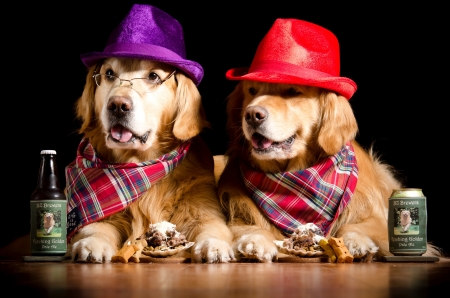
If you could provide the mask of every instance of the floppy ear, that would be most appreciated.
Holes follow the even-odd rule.
[[[206,120],[206,116],[202,104],[200,94],[196,86],[192,81],[192,80],[182,73],[177,72],[176,77],[178,85],[176,94],[178,105],[178,110],[173,129],[173,133],[179,140],[187,140],[194,137],[200,133],[202,129],[209,126],[209,124]]]
[[[354,139],[357,133],[358,129],[357,123],[352,109],[347,99],[342,96],[336,94],[333,92],[325,91],[321,93],[320,98],[322,110],[322,114],[318,137],[318,143],[328,155],[335,155],[346,143]]]
[[[93,129],[95,121],[94,100],[95,93],[95,89],[96,85],[92,76],[95,70],[95,66],[92,66],[89,70],[86,79],[86,83],[84,87],[82,95],[77,101],[75,105],[76,114],[77,118],[81,120],[81,126],[78,133],[85,133]]]
[[[242,112],[243,108],[242,106],[244,98],[243,85],[243,80],[236,85],[234,90],[228,95],[227,100],[227,121],[226,125],[227,129],[227,133],[231,144],[230,148],[242,148],[243,135],[242,130]]]

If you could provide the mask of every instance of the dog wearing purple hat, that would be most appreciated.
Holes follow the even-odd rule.
[[[150,5],[136,4],[110,35],[106,46],[102,52],[96,52],[80,55],[88,71],[83,93],[76,103],[76,115],[81,121],[79,132],[82,136],[75,160],[66,167],[66,192],[68,200],[68,250],[74,262],[107,263],[126,244],[133,243],[144,235],[151,225],[161,222],[169,222],[189,241],[195,243],[190,249],[174,256],[190,257],[193,262],[211,263],[228,262],[235,258],[231,247],[232,235],[220,206],[214,173],[214,159],[206,144],[200,139],[199,134],[208,125],[197,87],[203,77],[203,68],[196,62],[186,59],[183,30],[179,22],[163,11]]]
[[[233,249],[237,259],[252,258],[262,262],[270,262],[276,260],[284,250],[275,244],[289,239],[304,227],[312,224],[319,228],[314,239],[335,237],[342,238],[351,255],[357,260],[368,262],[389,255],[387,219],[388,200],[393,190],[403,187],[391,166],[382,163],[373,150],[365,150],[354,140],[359,129],[349,101],[358,87],[353,80],[340,76],[340,57],[338,40],[332,32],[316,24],[296,19],[277,19],[259,44],[250,67],[230,69],[226,74],[227,79],[240,81],[227,99],[227,128],[230,144],[224,158],[227,162],[218,182],[219,196],[233,234]],[[426,255],[439,255],[439,249],[429,245]],[[319,257],[321,249],[316,243],[315,255]]]

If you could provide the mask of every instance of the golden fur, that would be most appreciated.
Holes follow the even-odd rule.
[[[151,92],[147,93],[140,89],[137,81],[131,87],[128,81],[123,81],[121,86],[115,86],[110,89],[97,87],[92,76],[96,67],[91,67],[88,73],[84,90],[76,105],[77,116],[81,121],[80,133],[89,139],[97,154],[103,161],[123,163],[148,161],[159,157],[177,148],[183,141],[192,140],[192,145],[186,158],[167,176],[155,184],[127,209],[98,222],[92,223],[82,228],[72,239],[69,249],[73,260],[100,263],[109,261],[122,245],[139,237],[149,228],[149,224],[166,221],[176,224],[176,230],[186,235],[187,240],[196,242],[191,250],[192,262],[227,262],[233,258],[231,247],[231,233],[226,224],[218,199],[214,173],[214,160],[208,148],[198,135],[202,129],[208,125],[201,104],[201,97],[194,83],[178,69],[175,75]],[[147,77],[153,72],[163,79],[169,76],[175,69],[171,66],[151,61],[109,58],[99,65],[97,72],[112,74],[124,79]],[[129,105],[129,110],[120,122],[136,135],[136,141],[122,142],[114,141],[111,135],[112,118],[121,118],[117,115],[111,116],[111,103],[116,106]],[[148,133],[146,141],[141,142],[139,137]]]
[[[322,158],[336,154],[348,142],[352,142],[358,165],[358,181],[352,200],[332,227],[329,237],[343,237],[345,244],[353,256],[364,261],[371,261],[374,256],[378,258],[384,255],[389,255],[387,221],[388,199],[394,189],[402,187],[401,182],[396,179],[390,166],[381,163],[371,150],[365,151],[355,140],[358,128],[352,109],[347,99],[334,93],[320,88],[294,85],[241,81],[227,99],[227,109],[228,117],[227,128],[230,140],[230,147],[225,157],[228,161],[218,183],[219,195],[233,234],[233,248],[238,259],[243,256],[256,258],[265,263],[277,259],[277,249],[273,241],[288,238],[266,218],[248,195],[242,180],[238,164],[240,160],[247,160],[255,169],[266,172],[282,172],[302,170],[313,165]],[[260,154],[252,148],[251,137],[255,131],[279,145]],[[283,149],[284,141],[294,137],[293,143]],[[436,250],[430,246],[427,254],[438,254]],[[261,122],[256,125],[249,125],[248,121]]]

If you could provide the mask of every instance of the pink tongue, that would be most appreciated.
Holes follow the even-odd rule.
[[[115,125],[111,130],[111,134],[113,138],[121,142],[127,142],[131,139],[132,135],[131,131],[130,131],[122,126],[120,125]]]
[[[252,144],[254,148],[265,149],[269,147],[270,147],[273,142],[270,140],[266,138],[262,138],[252,137]]]

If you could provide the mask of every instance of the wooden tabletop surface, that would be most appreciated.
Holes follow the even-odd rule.
[[[423,297],[445,297],[450,285],[450,263],[446,258],[433,262],[383,262],[361,263],[291,262],[255,263],[249,262],[218,264],[202,264],[175,262],[139,263],[114,263],[96,264],[74,263],[69,260],[58,262],[26,262],[20,254],[0,249],[0,281],[4,293],[22,297],[21,294],[32,294],[25,297],[99,297],[103,298],[118,297],[198,297],[231,297],[235,298],[264,297],[286,298],[295,297],[327,297],[331,298],[346,297],[400,297],[404,298]]]

